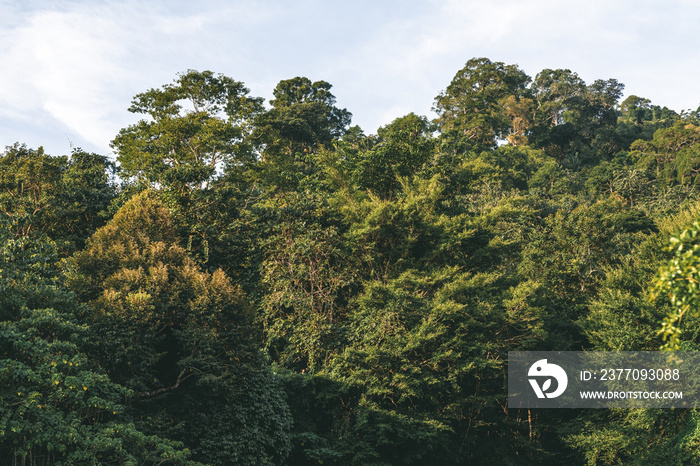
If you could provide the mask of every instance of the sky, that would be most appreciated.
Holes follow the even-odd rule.
[[[137,122],[140,116],[127,112],[134,95],[173,82],[178,73],[191,69],[218,72],[246,84],[252,95],[270,99],[277,82],[299,76],[330,82],[339,107],[351,111],[355,123],[368,134],[410,112],[433,118],[433,101],[471,57],[483,57],[517,66],[533,78],[543,69],[571,69],[586,81],[614,78],[625,84],[625,96],[636,95],[680,112],[700,107],[700,27],[700,3],[695,0],[363,0],[346,1],[312,0],[194,0],[113,0],[0,0],[0,148],[19,142],[54,155],[70,154],[72,147],[115,157],[109,145],[121,128]]]

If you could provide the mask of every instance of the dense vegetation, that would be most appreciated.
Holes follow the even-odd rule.
[[[135,96],[130,110],[144,118],[121,130],[112,143],[117,159],[78,150],[59,158],[18,143],[5,149],[0,163],[0,464],[274,465],[685,464],[700,462],[700,416],[693,410],[515,410],[506,408],[506,353],[513,350],[655,350],[662,347],[698,349],[700,292],[692,278],[700,264],[699,225],[700,119],[698,112],[678,113],[633,95],[620,102],[624,85],[611,78],[587,84],[574,71],[545,69],[532,78],[517,67],[482,58],[469,60],[434,102],[435,120],[410,113],[367,136],[336,103],[329,83],[299,77],[279,82],[268,106],[236,80],[209,72],[187,71],[172,83]]]

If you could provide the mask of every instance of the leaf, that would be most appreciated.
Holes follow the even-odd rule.
[[[552,379],[547,379],[544,383],[542,387],[542,391],[545,392],[549,389],[551,385]]]

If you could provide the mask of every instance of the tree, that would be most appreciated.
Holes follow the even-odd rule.
[[[343,240],[341,225],[334,213],[318,196],[291,193],[268,202],[262,208],[277,221],[267,224],[262,243],[264,256],[261,266],[261,282],[264,292],[261,304],[268,350],[273,359],[284,367],[293,368],[301,372],[316,372],[336,347],[341,336],[340,330],[345,319],[343,303],[353,278],[349,262],[351,252]]]
[[[660,233],[651,235],[640,242],[634,254],[624,257],[621,266],[608,270],[599,294],[591,300],[591,311],[582,324],[596,350],[633,351],[658,349],[663,335],[665,349],[698,351],[698,301],[697,278],[698,252],[697,233],[700,229],[698,223],[687,224],[689,220],[697,218],[699,208],[697,204],[689,209],[663,218]],[[576,450],[576,456],[584,459],[589,464],[693,464],[698,462],[697,438],[700,431],[700,422],[695,409],[636,409],[632,410],[615,410],[583,413],[565,428],[565,442]]]
[[[113,178],[116,172],[116,166],[108,157],[93,153],[88,153],[78,148],[73,150],[66,168],[62,173],[59,195],[55,203],[51,208],[54,221],[47,231],[48,235],[56,240],[68,240],[76,250],[81,249],[88,238],[110,218],[110,206],[117,194]]]
[[[180,443],[154,435],[146,435],[135,426],[126,412],[125,406],[133,391],[113,382],[84,350],[86,342],[95,337],[91,328],[80,319],[84,310],[74,295],[60,285],[56,243],[44,237],[27,236],[15,237],[10,222],[3,218],[0,224],[0,357],[0,461],[4,464],[25,464],[33,466],[56,464],[138,463],[146,465],[165,464],[196,465],[186,459],[190,456]]]
[[[496,256],[480,226],[487,220],[446,214],[443,203],[448,203],[438,176],[429,179],[404,180],[401,192],[393,198],[298,193],[285,193],[259,206],[261,219],[270,224],[259,242],[264,254],[261,271],[261,310],[264,314],[269,353],[278,365],[297,374],[283,376],[296,422],[294,447],[289,464],[415,464],[505,463],[514,458],[532,458],[536,443],[527,441],[527,423],[506,413],[497,405],[505,399],[502,356],[510,345],[524,347],[538,343],[543,337],[541,309],[533,298],[535,285],[528,284],[510,290],[503,270],[489,270],[484,264]],[[505,206],[493,223],[506,224]],[[513,255],[511,244],[504,244],[502,255]],[[514,218],[522,212],[508,212]]]
[[[632,251],[634,246],[656,228],[652,220],[641,212],[627,207],[619,197],[614,195],[589,205],[583,204],[570,209],[560,208],[554,213],[546,217],[541,228],[533,228],[529,233],[529,240],[522,253],[517,265],[520,275],[542,284],[542,289],[546,291],[545,301],[550,310],[552,333],[562,338],[557,344],[566,348],[587,346],[578,320],[589,313],[591,296],[596,296],[611,267],[617,266]]]
[[[623,149],[622,144],[618,141],[615,129],[619,117],[618,102],[623,93],[624,84],[615,79],[597,79],[586,89],[586,106],[576,115],[575,120],[581,128],[581,134],[584,139],[589,142],[593,150],[598,153],[597,157],[609,158],[619,151]]]
[[[631,144],[632,151],[631,156],[637,159],[637,166],[651,172],[655,175],[657,185],[664,186],[673,185],[678,183],[685,184],[693,184],[700,181],[697,176],[700,171],[700,126],[678,120],[670,127],[657,130],[651,141],[638,140]]]
[[[318,170],[313,156],[321,148],[331,149],[331,145],[345,134],[351,121],[352,114],[346,110],[335,106],[336,98],[329,90],[333,87],[325,81],[311,82],[307,77],[298,77],[279,82],[273,93],[272,108],[262,114],[256,119],[253,140],[261,147],[262,169],[261,181],[266,185],[286,189],[297,189],[300,183]]]
[[[390,197],[401,188],[401,178],[412,178],[432,156],[436,144],[432,134],[432,126],[425,117],[421,117],[412,113],[396,119],[391,123],[379,129],[372,149],[361,153],[355,158],[355,171],[353,178],[360,188],[368,189],[375,194],[385,198]]]
[[[310,153],[319,145],[326,145],[343,136],[350,123],[352,114],[345,109],[341,109],[335,106],[336,98],[330,91],[332,85],[324,81],[311,82],[307,77],[297,77],[292,79],[280,81],[273,92],[274,99],[270,101],[272,108],[257,119],[255,135],[265,146],[264,154],[293,156],[297,153]]]
[[[537,122],[551,128],[565,123],[564,116],[565,112],[575,105],[576,99],[580,98],[585,91],[585,82],[575,73],[567,69],[545,69],[536,75],[533,85],[534,94],[537,105]]]
[[[621,118],[628,122],[637,125],[641,125],[646,121],[650,121],[654,119],[654,113],[651,107],[651,101],[648,99],[642,98],[635,95],[629,95],[620,105]]]
[[[262,110],[262,98],[247,97],[249,90],[241,83],[223,75],[216,75],[210,71],[190,70],[178,76],[174,83],[136,95],[128,111],[146,115],[150,117],[121,130],[111,145],[117,152],[123,175],[156,185],[170,187],[180,190],[189,190],[199,187],[207,187],[209,183],[224,166],[247,163],[255,159],[249,142],[250,120]]]
[[[666,107],[661,107],[657,105],[652,105],[650,100],[633,95],[631,95],[620,103],[620,117],[618,122],[616,131],[626,150],[634,141],[641,139],[646,140],[652,139],[655,132],[659,129],[666,128],[672,125],[676,120],[680,119],[680,115]]]
[[[588,86],[577,74],[567,69],[545,69],[536,76],[532,89],[536,105],[531,141],[536,147],[543,148],[551,156],[561,161],[566,157],[577,156],[585,162],[596,160],[602,156],[610,157],[622,148],[615,132],[618,116],[617,103],[625,86],[614,79],[598,80]]]
[[[531,79],[515,65],[506,65],[501,62],[493,62],[486,58],[473,58],[467,62],[464,68],[457,73],[448,87],[435,98],[434,111],[439,115],[436,121],[449,147],[458,152],[474,149],[478,151],[495,147],[499,139],[504,139],[512,132],[512,119],[504,104],[509,97],[514,97],[516,102],[510,102],[511,109],[522,98],[528,96],[527,85]]]
[[[62,253],[69,253],[82,246],[85,240],[106,221],[110,204],[116,193],[112,179],[115,169],[114,165],[107,157],[74,149],[70,157],[63,156],[55,157],[45,153],[42,147],[34,150],[18,143],[7,148],[0,158],[0,212],[12,218],[18,236],[39,236],[46,234],[57,242]]]
[[[49,228],[52,206],[55,202],[55,198],[60,194],[60,182],[62,173],[65,168],[67,161],[65,157],[52,157],[45,153],[42,147],[36,150],[30,149],[24,145],[16,144],[7,148],[0,159],[0,209],[4,215],[17,219],[25,219],[17,226],[21,228],[15,233],[22,236],[32,234],[36,229],[39,234]]]
[[[240,288],[232,284],[221,269],[211,273],[203,272],[180,245],[173,221],[166,207],[153,191],[144,191],[127,202],[107,225],[97,231],[89,241],[86,248],[71,258],[66,282],[91,309],[89,324],[102,336],[91,343],[91,350],[113,380],[132,390],[135,398],[131,414],[139,419],[143,430],[154,433],[169,432],[171,423],[183,423],[188,430],[168,434],[181,440],[193,450],[196,458],[206,462],[221,461],[214,438],[226,443],[229,453],[239,457],[239,464],[270,464],[271,458],[281,461],[288,450],[286,435],[289,419],[278,391],[272,383],[265,384],[266,372],[259,350],[260,337]],[[232,416],[243,416],[249,424],[247,429],[258,430],[262,435],[248,437],[237,427],[219,421],[208,424],[186,407],[194,405],[199,413],[228,413]],[[274,401],[281,410],[266,416],[260,397]],[[251,406],[246,410],[240,406],[244,401]]]

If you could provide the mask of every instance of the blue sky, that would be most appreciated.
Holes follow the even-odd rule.
[[[635,94],[678,111],[700,107],[700,46],[700,3],[693,0],[480,0],[385,0],[342,2],[324,0],[250,1],[233,0],[165,1],[106,0],[74,1],[0,1],[0,148],[18,141],[56,155],[69,154],[71,145],[110,156],[109,143],[120,129],[138,120],[127,109],[134,94],[172,82],[177,73],[188,69],[211,70],[244,82],[254,95],[268,99],[279,80],[300,76],[331,82],[338,105],[353,113],[353,122],[370,134],[395,118],[413,112],[433,118],[431,107],[434,99],[471,57],[482,57],[517,65],[532,77],[545,68],[567,68],[578,73],[586,82],[614,77],[626,85],[625,95]]]

